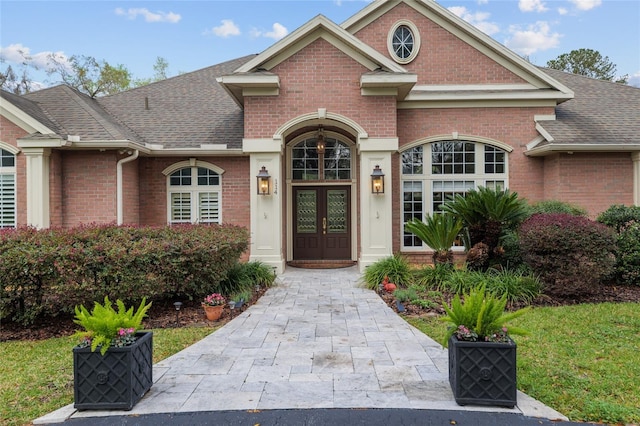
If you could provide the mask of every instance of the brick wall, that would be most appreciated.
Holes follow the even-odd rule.
[[[396,121],[395,98],[391,96],[362,96],[360,92],[360,77],[367,69],[323,39],[318,39],[271,70],[280,77],[280,89],[279,96],[245,98],[245,138],[258,138],[271,137],[280,126],[291,119],[304,114],[315,112],[320,108],[326,108],[329,112],[341,114],[359,123],[373,137],[392,137],[396,135]]]
[[[16,220],[18,226],[26,225],[27,221],[26,207],[27,203],[26,198],[26,161],[25,156],[21,153],[16,154],[16,200],[17,216]],[[17,139],[28,135],[25,131],[3,116],[0,116],[0,141],[8,144],[17,148]]]
[[[387,37],[394,24],[400,20],[408,20],[414,23],[418,28],[421,41],[421,47],[417,57],[409,64],[403,65],[405,69],[418,75],[418,84],[474,84],[525,83],[522,79],[458,38],[406,4],[400,4],[355,34],[360,39],[387,57],[391,58],[387,46]]]
[[[249,157],[197,157],[200,160],[208,162],[222,168],[226,171],[222,176],[222,219],[223,223],[250,227],[250,182],[248,176],[252,176],[249,166]],[[167,178],[162,172],[166,167],[189,158],[139,158],[138,162],[140,183],[140,225],[167,225]]]
[[[100,152],[96,151],[64,151],[62,155],[62,227],[72,227],[90,223],[115,223],[117,218],[116,205],[116,172],[117,154],[113,151]]]
[[[633,205],[633,163],[629,153],[582,153],[566,154],[562,153],[545,158],[545,185],[544,198],[560,200],[578,205],[586,209],[591,217],[594,218],[613,204]]]
[[[140,191],[138,166],[137,159],[126,163],[122,165],[122,175],[123,181],[122,185],[123,193],[123,224],[129,224],[138,225],[140,222]],[[127,156],[122,156],[118,159],[125,158]]]

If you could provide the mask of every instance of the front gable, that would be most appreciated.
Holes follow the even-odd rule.
[[[384,0],[373,2],[340,26],[392,61],[394,57],[388,48],[390,33],[400,22],[406,22],[417,31],[416,38],[420,45],[418,54],[409,62],[403,65],[405,69],[417,75],[417,83],[406,101],[479,100],[495,100],[499,98],[553,101],[559,103],[573,97],[573,92],[563,85],[474,27],[431,0]]]

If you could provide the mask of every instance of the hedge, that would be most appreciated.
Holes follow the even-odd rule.
[[[248,231],[240,227],[228,225],[183,225],[167,227],[143,227],[104,225],[90,225],[71,229],[53,229],[37,230],[30,227],[0,230],[0,319],[8,318],[25,324],[32,323],[38,316],[72,312],[75,305],[89,305],[107,296],[112,300],[120,299],[129,304],[138,302],[144,297],[151,301],[169,297],[196,298],[217,290],[220,283],[248,246]]]

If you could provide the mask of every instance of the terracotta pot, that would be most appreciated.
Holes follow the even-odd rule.
[[[213,321],[217,320],[221,317],[224,306],[224,305],[211,306],[203,304],[203,308],[204,308],[207,319]]]

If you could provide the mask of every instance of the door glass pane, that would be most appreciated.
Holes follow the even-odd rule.
[[[347,190],[327,190],[327,229],[328,233],[347,233]]]
[[[317,209],[316,190],[298,190],[296,197],[297,225],[296,225],[297,233],[317,233]]]

